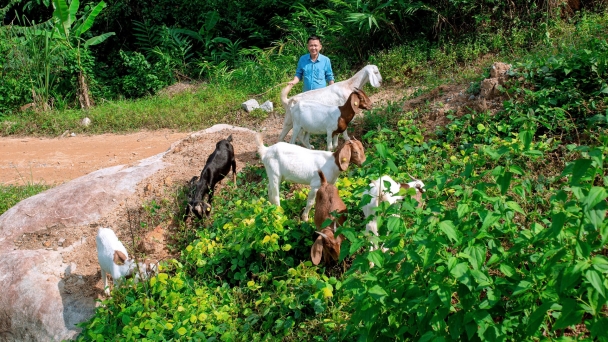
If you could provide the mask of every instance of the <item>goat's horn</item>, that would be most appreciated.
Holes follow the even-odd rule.
[[[321,232],[319,232],[317,231],[318,234],[322,236],[322,237],[327,239],[329,237],[327,235]]]
[[[415,181],[419,179],[414,178],[411,174],[407,173],[410,177],[411,179]]]

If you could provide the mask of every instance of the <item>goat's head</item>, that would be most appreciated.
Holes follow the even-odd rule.
[[[417,190],[419,192],[426,192],[425,185],[420,179],[417,179],[408,173],[408,174],[412,180],[412,181],[402,185],[401,187],[406,189],[409,188],[413,188]]]
[[[355,87],[349,98],[353,111],[357,112],[357,109],[364,109],[368,110],[372,109],[372,102],[371,100],[364,91]]]
[[[315,199],[315,214],[314,221],[317,228],[321,229],[325,220],[335,220],[334,227],[342,225],[346,219],[345,213],[347,212],[346,206],[340,197],[338,190],[334,185],[327,182],[322,171],[318,170],[319,175],[321,179],[321,185],[317,191]],[[335,216],[331,214],[335,212]]]
[[[375,65],[368,65],[364,68],[366,71],[371,85],[376,88],[381,86],[382,78],[382,77],[377,66]]]
[[[201,200],[199,201],[192,201],[188,203],[187,208],[187,213],[185,214],[193,213],[197,218],[202,219],[204,214],[205,217],[209,217],[211,212],[211,206],[206,202]]]
[[[336,238],[334,238],[334,230],[330,227],[326,227],[321,232],[317,232],[319,235],[315,241],[311,249],[311,257],[313,264],[318,265],[320,262],[322,256],[325,263],[328,263],[330,258],[334,260],[334,261],[338,260],[340,253],[340,248],[341,244],[344,239],[344,235],[340,235]]]
[[[337,150],[334,154],[335,161],[340,171],[345,171],[348,167],[351,162],[359,166],[361,166],[366,159],[363,146],[361,142],[353,139],[347,141],[340,147]]]

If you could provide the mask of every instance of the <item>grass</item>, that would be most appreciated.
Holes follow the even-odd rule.
[[[50,186],[41,184],[28,184],[24,185],[16,185],[0,186],[0,215],[4,214],[6,211],[22,200],[35,195],[46,190],[50,188]]]

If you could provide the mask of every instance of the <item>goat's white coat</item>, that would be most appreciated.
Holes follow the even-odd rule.
[[[307,203],[304,211],[302,215],[302,220],[307,221],[309,212],[315,200],[317,190],[321,185],[321,181],[317,171],[320,170],[323,172],[328,183],[335,184],[341,171],[335,161],[335,158],[332,152],[325,151],[311,150],[295,145],[283,142],[280,142],[268,147],[264,146],[260,135],[256,133],[256,140],[260,157],[265,166],[269,182],[268,189],[268,197],[270,202],[275,205],[280,206],[280,202],[279,189],[281,181],[285,180],[293,183],[304,184],[309,184],[311,188],[307,199]]]
[[[99,228],[96,239],[98,258],[101,269],[101,275],[103,282],[104,291],[108,295],[110,294],[110,290],[107,284],[107,272],[111,275],[115,286],[119,285],[123,277],[131,274],[136,266],[132,259],[129,259],[127,250],[114,233],[112,229],[108,228]],[[119,265],[114,262],[114,256],[116,251],[122,252],[127,259],[123,265]]]
[[[382,81],[382,77],[376,65],[367,65],[359,71],[352,77],[344,81],[338,82],[323,88],[313,90],[301,93],[287,99],[287,95],[293,86],[289,85],[282,90],[281,95],[281,102],[286,112],[283,124],[283,129],[279,137],[279,141],[283,141],[285,137],[293,127],[293,122],[291,112],[291,105],[303,100],[308,101],[314,101],[325,105],[334,106],[338,106],[343,105],[355,88],[362,89],[364,85],[368,82],[374,87],[380,87]]]
[[[332,133],[338,128],[338,118],[342,115],[338,106],[331,106],[322,104],[317,102],[307,101],[301,101],[294,104],[291,109],[293,124],[293,132],[290,143],[295,144],[296,138],[299,134],[301,130],[311,134],[327,134],[327,150],[330,151],[338,145],[338,135],[332,137]],[[306,137],[303,142],[306,147],[311,149],[312,147]],[[345,129],[343,136],[345,140],[350,140]]]
[[[365,218],[367,218],[371,215],[375,214],[376,210],[380,202],[388,202],[389,204],[393,204],[404,199],[403,198],[405,197],[396,195],[400,191],[401,185],[397,182],[387,175],[383,175],[377,180],[372,181],[370,184],[370,188],[363,193],[363,196],[368,195],[372,197],[369,203],[362,207]],[[366,231],[372,233],[376,236],[378,236],[377,217],[373,217],[366,225]],[[412,188],[419,192],[418,188],[423,189],[425,185],[421,180],[414,180],[407,183],[411,189]],[[373,250],[377,249],[377,245],[372,245],[369,250]],[[387,181],[390,185],[388,190],[385,185]],[[387,251],[384,247],[382,251]]]

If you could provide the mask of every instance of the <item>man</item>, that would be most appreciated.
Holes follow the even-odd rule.
[[[334,83],[334,77],[329,58],[319,53],[322,48],[320,38],[316,36],[312,36],[308,38],[307,45],[309,53],[300,57],[297,67],[294,79],[287,84],[294,85],[303,79],[303,92],[324,87],[328,84],[330,85]]]

